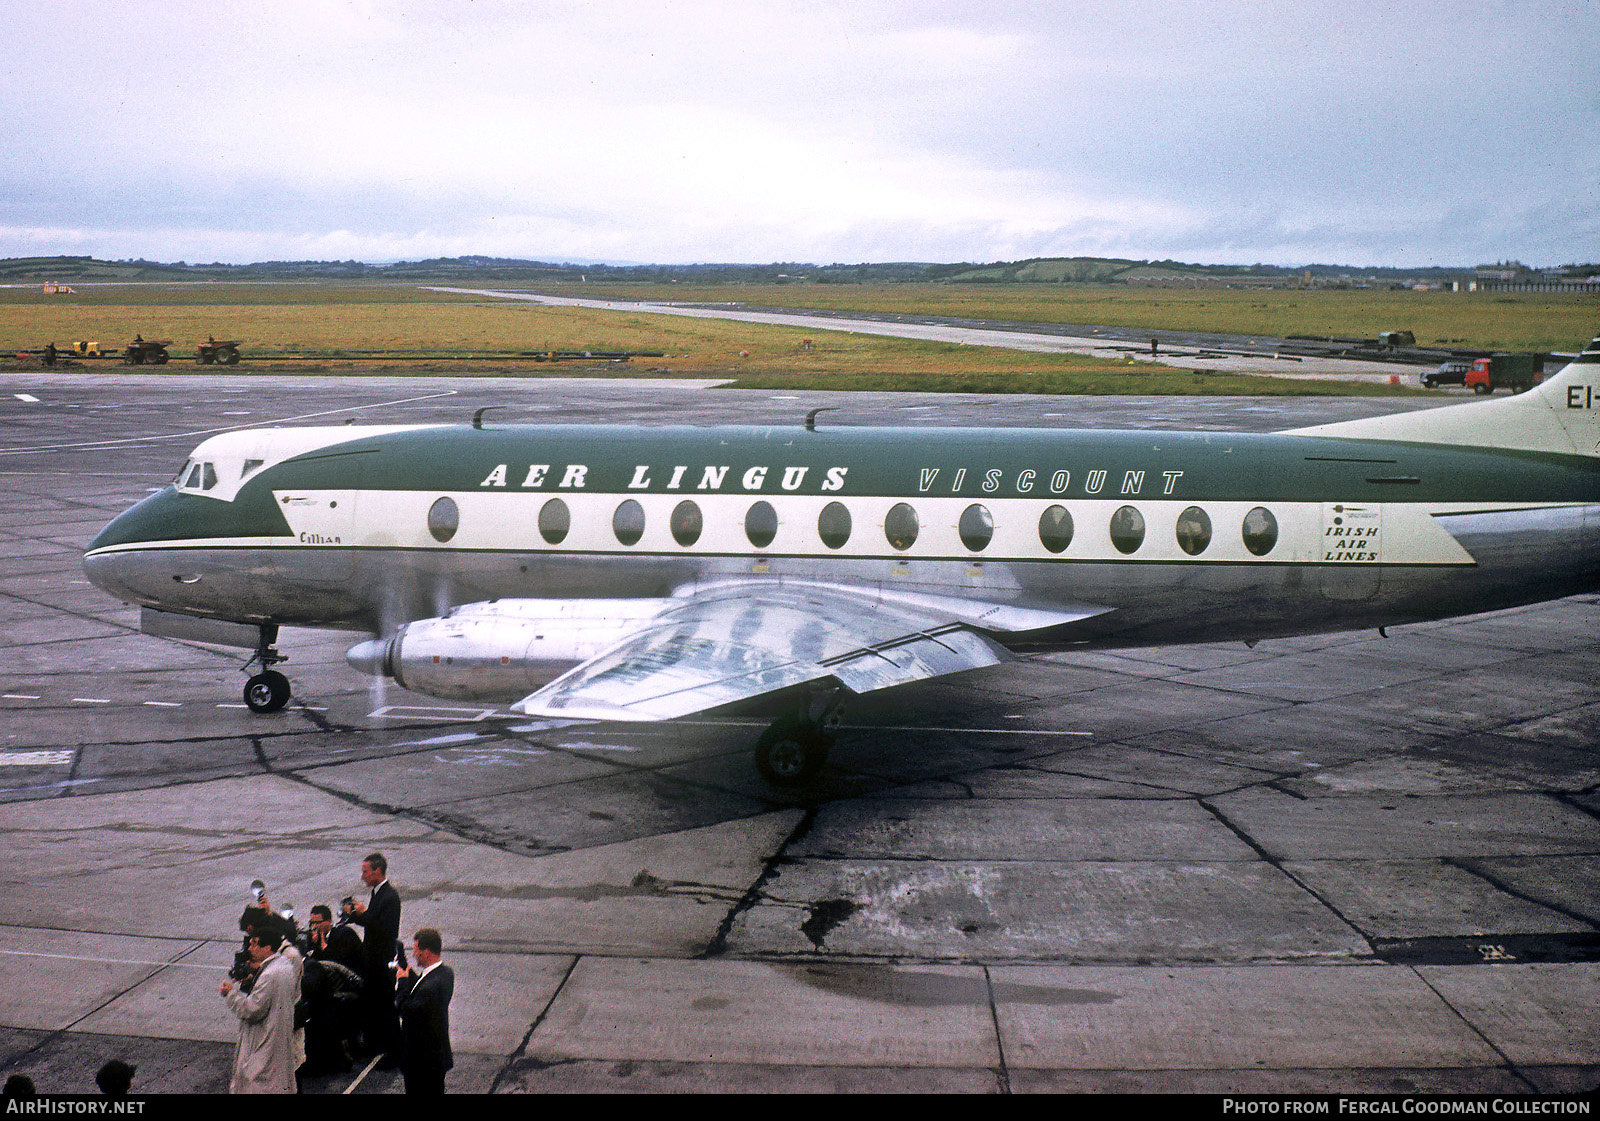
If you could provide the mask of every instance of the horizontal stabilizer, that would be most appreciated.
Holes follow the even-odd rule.
[[[1414,443],[1443,444],[1600,457],[1600,336],[1589,343],[1576,359],[1532,389],[1508,397],[1289,430],[1282,434],[1337,438],[1387,440]]]

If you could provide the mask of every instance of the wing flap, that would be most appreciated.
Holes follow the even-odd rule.
[[[955,626],[949,626],[932,633],[918,633],[875,647],[853,651],[825,663],[833,675],[854,692],[862,693],[919,680],[1000,663],[1009,657],[1002,648],[982,636]]]

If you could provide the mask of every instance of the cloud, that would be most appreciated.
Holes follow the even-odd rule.
[[[1077,4],[615,2],[528,5],[440,0],[274,4],[61,0],[17,12],[10,55],[31,61],[66,50],[106,64],[82,67],[59,86],[13,75],[0,91],[0,253],[39,252],[52,241],[105,254],[236,259],[301,256],[324,245],[361,258],[462,253],[651,260],[995,259],[1077,253],[1295,262],[1342,259],[1375,264],[1517,256],[1542,263],[1593,255],[1593,215],[1600,210],[1600,113],[1586,77],[1600,37],[1592,3],[1345,5],[1335,10],[1282,1]]]

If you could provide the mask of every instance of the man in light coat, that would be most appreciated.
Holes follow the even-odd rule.
[[[299,974],[294,963],[283,954],[283,935],[276,927],[253,931],[248,949],[257,970],[253,985],[248,993],[224,980],[219,990],[231,1011],[242,1021],[230,1082],[230,1093],[296,1093],[295,1069],[299,1062],[295,1043],[294,1008],[299,999]]]

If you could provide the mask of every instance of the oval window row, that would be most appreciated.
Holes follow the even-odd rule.
[[[1203,509],[1191,505],[1179,514],[1175,524],[1176,542],[1184,553],[1195,557],[1205,552],[1213,538],[1212,520]],[[1113,548],[1129,556],[1143,546],[1147,531],[1146,521],[1139,509],[1126,504],[1113,513],[1108,527]],[[1265,507],[1254,507],[1241,522],[1241,543],[1255,556],[1266,556],[1278,542],[1278,522]],[[1054,555],[1066,551],[1074,537],[1074,521],[1069,511],[1059,504],[1047,507],[1040,516],[1037,535],[1044,548]],[[961,543],[972,552],[983,551],[994,537],[994,518],[985,506],[975,503],[965,508],[956,526]],[[904,502],[893,505],[884,519],[885,540],[898,552],[910,549],[920,533],[920,520],[913,506]],[[818,537],[830,550],[844,547],[852,533],[852,517],[846,505],[833,501],[818,514]],[[750,544],[759,550],[768,547],[778,534],[778,514],[770,502],[758,501],[745,514],[744,529]],[[698,504],[686,499],[673,508],[668,524],[674,540],[683,548],[696,544],[704,529],[704,519]],[[542,539],[551,546],[561,544],[571,530],[571,515],[566,503],[555,497],[542,506],[536,523]],[[614,536],[624,546],[636,545],[645,532],[645,511],[639,502],[630,498],[617,506],[612,521]],[[459,510],[454,500],[443,496],[430,507],[427,523],[430,534],[441,543],[451,541],[459,527]]]

